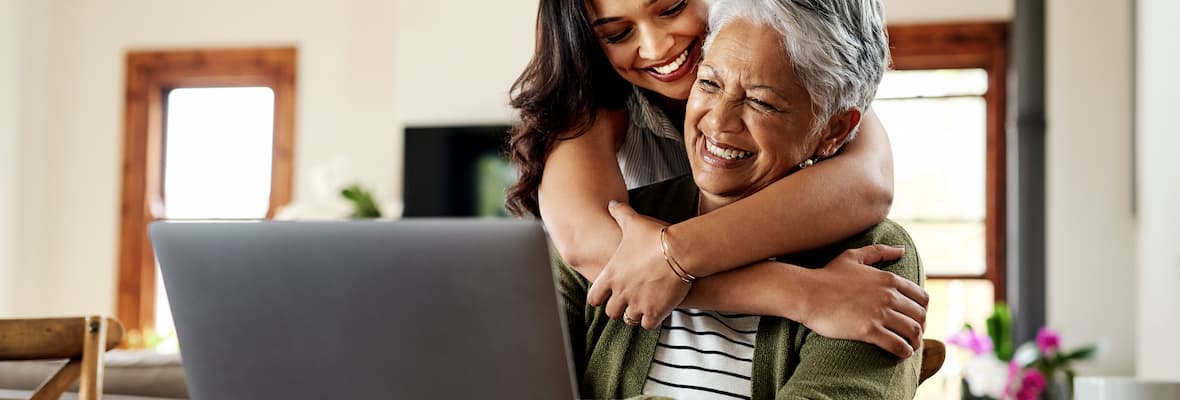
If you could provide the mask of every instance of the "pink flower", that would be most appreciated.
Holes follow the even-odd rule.
[[[993,343],[987,335],[976,332],[970,329],[963,329],[948,339],[948,343],[957,346],[969,349],[976,355],[988,353],[993,350]]]
[[[1037,400],[1047,384],[1044,376],[1039,370],[1031,369],[1024,376],[1016,395],[1016,400]]]
[[[1020,386],[1014,385],[1020,375],[1021,367],[1014,359],[1008,362],[1008,374],[1004,386],[1004,393],[1000,398],[1004,400],[1009,400],[1013,399],[1014,393]]]
[[[1036,338],[1036,345],[1043,355],[1048,355],[1057,351],[1060,346],[1060,337],[1058,333],[1046,327],[1041,327],[1038,331]]]

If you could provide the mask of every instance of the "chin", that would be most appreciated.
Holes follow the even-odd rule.
[[[700,191],[716,197],[731,197],[741,192],[745,185],[739,185],[733,182],[694,175],[694,178]]]

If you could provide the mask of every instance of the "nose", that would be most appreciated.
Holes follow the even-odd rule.
[[[651,60],[661,60],[669,55],[668,53],[674,44],[675,40],[672,35],[668,34],[662,30],[651,27],[647,27],[647,29],[641,29],[640,36],[640,41],[639,56],[644,59]]]
[[[740,116],[740,103],[718,98],[718,99],[710,101],[705,105],[706,109],[706,113],[703,117],[703,126],[705,133],[711,134],[714,137],[727,134],[737,134],[741,132],[743,128]]]

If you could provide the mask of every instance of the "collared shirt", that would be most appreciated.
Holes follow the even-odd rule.
[[[616,154],[618,162],[628,189],[632,189],[659,182],[690,173],[690,167],[683,141],[681,130],[683,121],[671,122],[664,112],[650,102],[639,87],[633,85],[633,91],[627,101],[629,124],[624,140]]]

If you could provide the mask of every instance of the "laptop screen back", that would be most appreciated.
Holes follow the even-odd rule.
[[[573,398],[575,392],[562,314],[558,304],[544,231],[534,222],[498,220],[406,220],[394,222],[154,222],[150,230],[176,324],[190,393],[194,399],[456,398]]]

